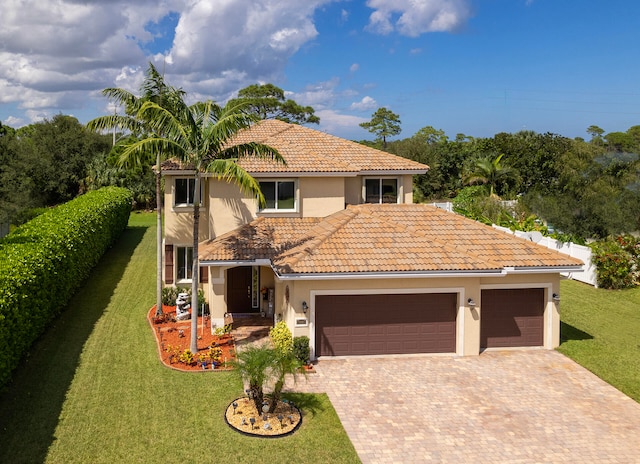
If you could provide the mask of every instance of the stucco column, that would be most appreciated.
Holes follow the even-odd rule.
[[[459,313],[458,318],[462,317],[464,322],[463,325],[462,343],[463,343],[462,353],[458,353],[466,356],[473,355],[478,355],[480,352],[480,331],[481,309],[481,291],[478,279],[471,279],[465,283],[464,291],[461,295],[461,301],[459,303]]]

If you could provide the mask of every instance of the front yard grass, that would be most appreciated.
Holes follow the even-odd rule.
[[[561,346],[557,349],[636,401],[640,403],[640,288],[625,290],[609,290],[599,289],[574,281],[561,281]]]
[[[186,373],[171,370],[160,364],[155,341],[146,320],[146,314],[155,301],[155,215],[150,213],[134,213],[126,230],[116,246],[109,251],[70,306],[32,350],[7,389],[0,394],[0,462],[23,463],[43,462],[52,463],[161,463],[208,462],[253,463],[262,462],[295,463],[316,462],[349,463],[360,462],[327,395],[295,394],[292,399],[305,413],[302,427],[291,436],[275,439],[248,438],[231,430],[224,422],[223,415],[228,404],[242,394],[242,384],[231,372]]]

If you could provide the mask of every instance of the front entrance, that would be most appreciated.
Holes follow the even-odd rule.
[[[258,277],[259,273],[259,267],[244,266],[227,269],[227,311],[231,313],[256,313],[260,311],[259,304],[259,281]]]

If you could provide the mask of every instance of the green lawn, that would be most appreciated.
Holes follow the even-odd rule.
[[[326,395],[296,394],[293,399],[303,410],[304,420],[300,429],[291,436],[277,439],[248,438],[227,428],[222,415],[229,402],[243,393],[240,381],[231,373],[185,373],[166,369],[159,362],[154,338],[145,317],[155,298],[155,215],[147,213],[132,214],[130,225],[116,246],[108,252],[71,305],[33,348],[9,387],[0,396],[0,462],[23,463],[174,463],[216,462],[245,463],[269,462],[280,463],[357,463],[358,457]]]
[[[562,342],[558,350],[588,369],[629,396],[640,402],[640,288],[629,290],[610,290],[596,289],[590,286],[573,281],[562,281],[561,286],[561,334]]]

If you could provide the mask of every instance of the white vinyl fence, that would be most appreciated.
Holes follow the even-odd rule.
[[[585,263],[584,270],[579,272],[571,272],[561,273],[567,278],[583,282],[597,287],[596,270],[595,266],[591,262],[591,248],[570,242],[566,243],[544,236],[539,232],[512,231],[508,228],[493,225],[494,228],[502,231],[531,241],[564,254],[580,259]],[[453,206],[452,202],[435,202],[430,204],[449,212],[453,212]]]
[[[576,258],[581,260],[585,263],[584,270],[579,272],[573,272],[561,273],[568,278],[583,282],[597,287],[596,272],[596,268],[591,262],[591,249],[588,247],[569,242],[562,242],[549,237],[545,237],[539,232],[530,232],[518,231],[512,232],[510,229],[494,225],[493,227],[497,229],[516,236],[522,238],[529,240],[538,244]]]

